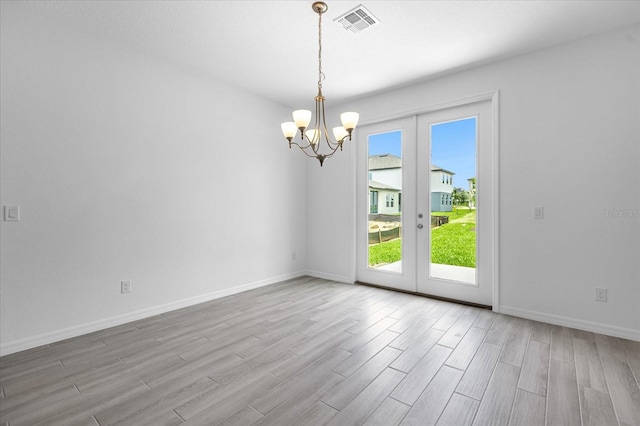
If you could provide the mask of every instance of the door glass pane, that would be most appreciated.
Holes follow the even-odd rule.
[[[431,225],[430,240],[430,277],[472,284],[476,283],[476,205],[477,200],[476,183],[476,171],[477,119],[470,118],[431,125],[430,194]]]
[[[401,204],[402,182],[402,132],[398,130],[368,136],[368,179],[369,197],[368,226],[368,267],[395,272],[402,272],[402,225]]]

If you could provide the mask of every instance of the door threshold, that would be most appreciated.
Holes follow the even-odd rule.
[[[354,284],[377,288],[409,294],[422,297],[453,303],[484,309],[492,310],[492,306],[454,299],[428,294],[403,290],[376,284],[368,283],[360,281],[355,281]]]

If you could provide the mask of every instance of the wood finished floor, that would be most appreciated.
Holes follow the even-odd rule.
[[[0,358],[0,423],[11,425],[186,425],[431,425],[640,425],[640,343],[498,314],[485,310],[379,289],[303,277]]]

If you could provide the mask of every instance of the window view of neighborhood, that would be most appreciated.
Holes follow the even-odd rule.
[[[431,276],[438,278],[474,283],[476,260],[476,154],[476,118],[443,123],[431,126],[430,188],[431,256]],[[402,267],[402,181],[401,131],[397,131],[369,136],[368,178],[369,194],[369,267],[400,272]]]
[[[370,136],[369,141],[369,156],[368,160],[369,186],[369,252],[368,259],[369,267],[377,268],[387,266],[396,272],[401,272],[402,246],[401,242],[402,218],[402,161],[400,157],[401,147],[401,135],[400,131]],[[372,154],[378,150],[387,151],[396,153]]]

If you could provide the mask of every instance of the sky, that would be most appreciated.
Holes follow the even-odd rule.
[[[431,132],[432,136],[432,159],[431,163],[454,173],[454,187],[468,189],[467,179],[476,176],[476,119],[472,118],[436,124],[432,126]],[[401,131],[397,130],[386,133],[371,135],[369,139],[369,156],[389,153],[401,158]]]

